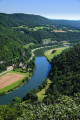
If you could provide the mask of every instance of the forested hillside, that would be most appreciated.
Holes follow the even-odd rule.
[[[31,51],[24,48],[23,47],[24,43],[25,45],[25,38],[26,40],[25,36],[20,34],[16,32],[10,28],[6,27],[0,25],[1,26],[0,29],[0,61],[2,61],[4,62],[0,64],[0,72],[6,69],[6,67],[15,63],[17,63],[21,61],[24,61],[29,59],[31,55],[32,54],[28,51]]]
[[[64,27],[68,26],[66,27],[72,28],[70,27],[75,28],[79,27],[77,28],[79,28],[80,24],[80,21],[76,21],[64,20],[51,20],[41,16],[37,15],[26,14],[20,13],[10,14],[0,13],[0,23],[1,25],[10,27],[13,26],[19,26],[24,24],[25,25],[32,27],[36,25],[40,25],[38,26],[43,25],[56,25],[56,27],[60,25],[62,28],[62,26]]]
[[[47,19],[47,18],[42,17],[38,15],[32,15],[19,13],[13,14],[7,14],[1,13],[0,16],[0,24],[6,26],[10,26],[8,27],[14,26],[27,25],[33,27],[35,25],[39,25],[46,24],[44,25],[48,24],[52,24],[53,22],[52,21]]]
[[[53,21],[57,24],[60,24],[64,26],[65,25],[76,27],[80,28],[80,20],[73,20],[75,21],[71,20],[51,20]]]
[[[52,83],[48,91],[47,90],[47,95],[48,93],[50,94],[54,96],[55,95],[59,95],[61,94],[66,95],[70,95],[72,96],[76,93],[80,93],[80,74],[79,76],[80,70],[80,45],[76,45],[78,46],[75,46],[66,50],[56,57],[53,58],[51,62],[52,66],[52,68],[50,72],[49,76],[52,81]]]

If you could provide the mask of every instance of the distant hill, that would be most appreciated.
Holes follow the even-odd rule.
[[[67,25],[80,28],[80,20],[53,20],[55,19],[51,20],[56,24]]]
[[[41,16],[37,15],[24,14],[22,13],[10,14],[0,13],[0,24],[3,24],[5,27],[5,24],[8,24],[8,26],[12,26],[16,25],[14,26],[18,25],[16,26],[22,25],[26,25],[30,26],[35,25],[47,24],[51,24],[54,23],[50,20]]]
[[[10,27],[13,26],[26,25],[31,27],[35,25],[52,25],[65,26],[70,27],[68,26],[73,27],[78,27],[79,29],[80,25],[80,21],[76,21],[64,20],[51,20],[46,18],[39,15],[26,14],[20,13],[10,14],[0,13],[0,23],[1,25]]]

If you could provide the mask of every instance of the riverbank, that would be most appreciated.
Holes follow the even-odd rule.
[[[62,51],[70,47],[68,46],[69,47],[66,46],[64,47],[60,47],[48,50],[45,52],[44,53],[45,56],[50,63],[51,61],[51,59],[56,56],[60,54],[61,54]],[[45,82],[45,87],[41,89],[41,90],[36,93],[38,98],[38,102],[42,102],[47,95],[46,94],[47,89],[48,90],[50,85],[52,82],[48,77],[46,81],[47,82]],[[43,83],[44,84],[43,82],[42,87],[43,85],[44,87]]]
[[[70,47],[57,47],[59,48],[54,48],[46,51],[44,54],[49,61],[51,62],[51,59],[56,56],[60,54],[61,54],[62,51]]]
[[[7,73],[6,73],[0,77],[0,82],[3,78],[4,81],[2,81],[3,87],[4,85],[4,83],[3,83],[5,80],[5,86],[6,87],[2,88],[2,85],[0,91],[0,96],[7,94],[8,94],[22,86],[27,83],[32,76],[35,69],[35,67],[34,65],[34,69],[28,68],[26,73],[26,69],[24,72],[21,68],[17,68],[13,71],[7,71]],[[22,76],[22,78],[18,77],[21,76]]]
[[[11,76],[13,72],[13,75],[15,73],[14,79],[18,74],[26,75],[24,76],[26,77],[24,77],[21,79],[20,79],[17,81],[16,82],[14,81],[15,82],[9,85],[4,86],[6,87],[0,89],[0,96],[10,93],[15,90],[19,88],[21,86],[22,86],[27,83],[32,76],[34,71],[35,70],[35,66],[33,69],[28,68],[27,70],[28,72],[27,73],[20,70],[19,69],[21,68],[17,68],[18,71],[14,70],[16,71],[11,70],[7,70],[0,74],[2,75],[0,77],[4,76],[3,77],[3,79],[7,79],[8,81],[5,80],[5,82],[7,82],[9,81],[9,78],[4,77],[7,76],[8,72],[10,75]],[[30,63],[31,62],[34,56],[34,52],[35,50],[43,48],[44,47],[40,47],[40,48],[33,49],[31,52],[32,54],[31,58],[26,62]],[[11,82],[12,80],[14,78],[11,78]],[[32,70],[33,72],[31,72]],[[28,71],[28,69],[29,69],[29,70]],[[1,79],[2,79],[2,78],[1,77]],[[7,83],[7,84],[8,84],[9,83]],[[11,74],[10,74],[10,73],[11,73]]]
[[[41,91],[37,92],[38,100],[38,102],[42,102],[43,100],[46,96],[46,94],[45,94],[51,83],[52,83],[50,79],[47,79],[46,81],[46,85]]]

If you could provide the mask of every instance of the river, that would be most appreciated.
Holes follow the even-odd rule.
[[[29,92],[29,91],[35,89],[33,88],[38,88],[38,86],[42,84],[44,80],[48,77],[49,72],[51,68],[51,64],[47,61],[46,57],[42,56],[44,57],[36,57],[35,61],[36,65],[36,70],[34,71],[34,75],[32,77],[29,81],[28,83],[14,91],[10,93],[5,95],[6,96],[0,96],[0,104],[3,105],[7,104],[12,102],[12,100],[14,97],[18,97],[23,98],[25,94]]]

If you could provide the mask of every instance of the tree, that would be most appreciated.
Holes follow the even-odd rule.
[[[13,104],[17,104],[21,103],[21,98],[17,97],[13,98],[12,102]]]

